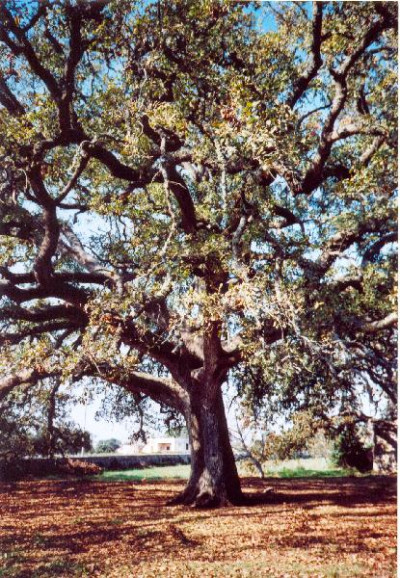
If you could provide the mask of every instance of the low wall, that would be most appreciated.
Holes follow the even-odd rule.
[[[67,456],[72,460],[83,461],[96,464],[106,470],[122,470],[148,467],[155,466],[166,466],[182,464],[190,464],[190,454],[148,454],[126,455],[105,454],[105,455],[97,454],[99,455],[77,456]]]
[[[85,462],[89,464],[93,464],[107,471],[114,470],[121,470],[138,469],[156,466],[171,466],[181,464],[190,464],[190,454],[154,454],[132,455],[102,454],[97,455],[69,456],[52,460],[45,458],[27,458],[19,460],[15,463],[3,461],[0,461],[0,481],[27,476],[32,476],[39,477],[57,473],[58,469],[58,465],[63,466],[67,462]]]

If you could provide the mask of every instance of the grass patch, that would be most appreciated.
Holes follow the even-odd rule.
[[[280,462],[274,461],[269,461],[264,464],[265,477],[276,477],[286,479],[309,478],[322,478],[352,476],[358,473],[355,470],[336,467],[328,460],[323,458],[299,458]],[[244,477],[249,474],[245,463],[244,468],[240,461],[238,465],[240,475]],[[255,471],[251,474],[257,477],[257,472]]]
[[[288,479],[293,478],[306,478],[310,477],[313,478],[336,477],[341,477],[351,475],[353,475],[353,472],[348,470],[342,469],[316,470],[312,469],[307,469],[301,466],[295,469],[288,468],[284,468],[280,469],[277,473],[280,478]],[[267,477],[269,473],[271,472],[267,472]]]
[[[303,459],[301,460],[294,460],[278,463],[270,462],[265,469],[266,476],[280,477],[285,479],[296,478],[305,478],[309,477],[314,478],[341,477],[355,474],[354,470],[347,470],[333,467],[324,460]],[[101,481],[131,481],[136,482],[157,480],[180,479],[188,479],[190,474],[190,465],[176,465],[172,466],[157,466],[138,469],[107,471],[90,479]],[[240,464],[238,464],[239,468],[240,473]]]
[[[174,466],[166,466],[152,467],[140,469],[136,469],[117,471],[105,471],[101,475],[91,478],[101,481],[137,481],[135,482],[145,481],[171,479],[188,479],[190,472],[190,465],[176,465]]]

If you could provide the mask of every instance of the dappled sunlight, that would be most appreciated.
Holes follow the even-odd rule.
[[[395,563],[395,478],[386,475],[360,478],[287,480],[270,478],[263,481],[250,478],[245,480],[244,489],[249,499],[245,506],[203,511],[165,505],[185,484],[181,481],[147,482],[47,481],[28,481],[5,485],[1,489],[1,553],[5,576],[106,576],[113,577],[144,576],[204,576],[205,568],[216,576],[313,576],[354,575],[392,577]]]

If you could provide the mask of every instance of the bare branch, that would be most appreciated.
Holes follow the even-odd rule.
[[[25,114],[25,109],[13,93],[9,88],[6,81],[0,73],[0,104],[5,108],[6,108],[10,115],[18,117]]]
[[[17,287],[9,281],[4,280],[0,280],[0,296],[6,296],[11,300],[18,304],[38,299],[52,297],[62,299],[75,305],[82,306],[87,302],[88,296],[88,292],[82,289],[63,282],[59,283],[53,278],[52,282],[49,286],[41,287],[35,287],[24,289]]]
[[[347,81],[347,77],[352,69],[368,47],[379,38],[383,31],[390,27],[390,23],[385,19],[376,22],[369,28],[362,38],[355,50],[349,54],[338,69],[330,71],[334,81],[335,93],[329,113],[322,128],[319,147],[310,167],[303,178],[302,186],[298,192],[308,194],[317,188],[321,183],[323,179],[323,173],[324,167],[330,155],[335,139],[332,138],[335,124],[339,116],[344,109],[348,94]]]
[[[119,384],[131,393],[142,393],[148,396],[155,401],[176,409],[183,414],[187,411],[188,402],[189,400],[187,392],[172,379],[161,378],[141,372],[134,371],[130,372],[128,376],[113,375],[112,368],[108,377],[107,373],[101,376],[106,379],[111,383]]]
[[[15,55],[23,54],[27,60],[33,72],[44,82],[53,98],[58,102],[61,96],[61,92],[58,84],[55,78],[48,69],[43,66],[27,37],[23,29],[17,26],[16,22],[11,13],[6,7],[5,3],[0,3],[0,40],[6,44]],[[7,29],[11,31],[18,40],[18,45],[8,36]]]
[[[40,380],[50,376],[50,374],[43,368],[35,368],[33,369],[28,369],[20,371],[6,377],[0,378],[0,400],[4,399],[12,390],[21,385],[32,383],[32,384]]]
[[[75,330],[84,326],[84,325],[77,320],[70,320],[68,321],[56,321],[45,323],[38,325],[16,332],[2,332],[0,336],[0,346],[16,345],[24,340],[24,339],[42,335],[73,328]]]
[[[367,322],[359,323],[358,330],[364,333],[373,333],[384,330],[397,324],[397,313],[394,312],[389,314],[384,318],[376,321]]]
[[[58,204],[62,202],[66,198],[69,193],[75,186],[79,178],[87,166],[89,159],[88,155],[82,155],[70,180],[61,192],[57,197],[56,202]]]
[[[3,308],[0,312],[0,319],[7,319],[27,321],[38,322],[48,321],[58,319],[68,319],[73,321],[86,322],[87,320],[87,315],[80,309],[75,307],[64,305],[48,305],[30,309],[21,307],[9,308]]]
[[[292,109],[302,96],[307,89],[311,82],[317,75],[319,70],[323,63],[320,50],[321,49],[322,37],[323,3],[322,1],[313,1],[313,8],[312,33],[311,56],[311,60],[304,74],[297,79],[293,88],[293,94],[289,101],[289,105]]]
[[[40,167],[36,166],[30,170],[27,174],[36,199],[43,209],[43,219],[44,235],[35,261],[34,270],[37,281],[44,286],[50,283],[53,271],[52,259],[57,249],[60,230],[60,226],[58,221],[55,203],[47,191],[43,183],[40,173]]]
[[[370,147],[366,149],[362,155],[359,160],[361,166],[368,166],[371,160],[374,155],[379,149],[381,147],[385,140],[384,136],[377,136],[373,141]]]
[[[371,245],[368,248],[364,253],[362,265],[365,265],[368,261],[372,261],[374,258],[386,244],[390,243],[394,243],[398,240],[398,235],[397,231],[395,231],[382,236],[381,238],[376,241]]]

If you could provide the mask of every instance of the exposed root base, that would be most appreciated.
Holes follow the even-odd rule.
[[[219,496],[208,492],[184,491],[168,502],[167,505],[184,505],[189,506],[192,508],[207,509],[231,506],[244,504],[246,500],[242,494],[234,499],[230,499],[225,496]]]

